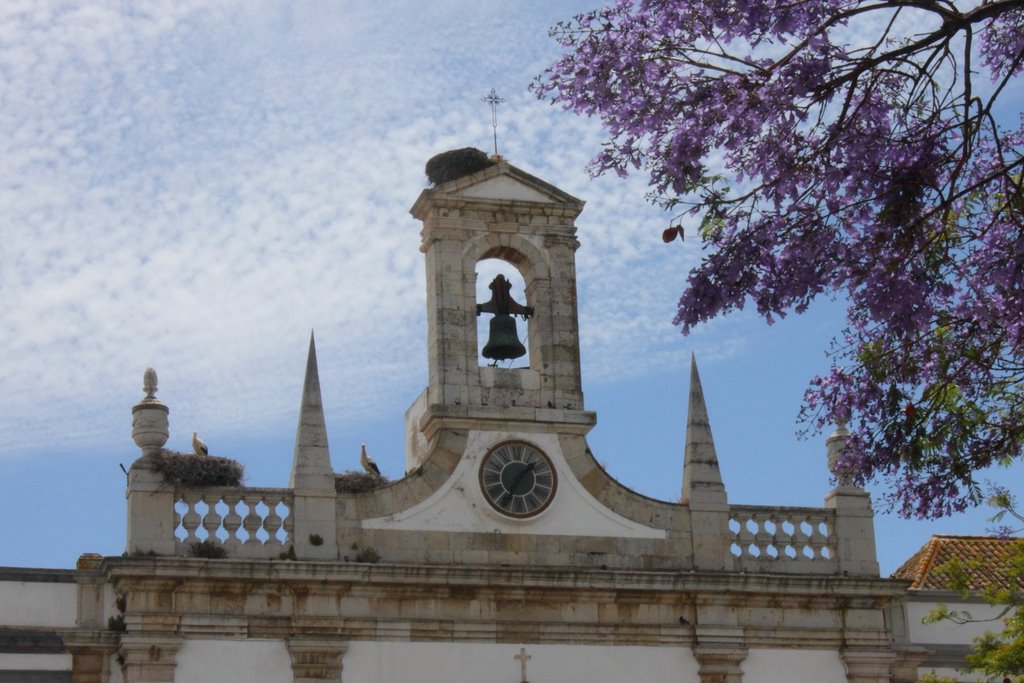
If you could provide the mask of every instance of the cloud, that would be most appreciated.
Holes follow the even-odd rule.
[[[500,149],[513,163],[589,202],[579,222],[578,274],[587,380],[608,381],[685,362],[684,343],[669,323],[685,272],[697,257],[694,246],[662,245],[658,239],[665,217],[643,201],[644,179],[589,178],[583,168],[602,140],[598,125],[534,100],[524,86],[555,55],[545,31],[566,9],[496,3],[345,3],[329,7],[284,3],[248,5],[198,2],[159,5],[143,13],[110,1],[60,9],[34,3],[6,4],[0,19],[0,69],[5,75],[0,131],[0,209],[5,221],[0,269],[0,458],[50,448],[74,449],[126,442],[129,406],[140,398],[144,367],[157,367],[173,423],[259,435],[295,410],[309,330],[316,329],[325,399],[335,424],[358,421],[411,401],[426,382],[425,285],[418,224],[407,211],[425,184],[422,165],[437,151],[469,145],[490,149],[490,115],[479,99],[492,85],[510,100],[500,110]]]

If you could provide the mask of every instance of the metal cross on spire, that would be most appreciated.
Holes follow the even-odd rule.
[[[494,145],[494,154],[498,157],[497,136],[496,132],[497,128],[497,106],[508,101],[497,94],[494,88],[491,88],[490,92],[480,100],[490,105],[492,116],[492,122]]]

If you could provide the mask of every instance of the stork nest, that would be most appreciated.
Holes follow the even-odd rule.
[[[437,154],[426,162],[425,171],[428,179],[434,187],[464,176],[469,175],[493,166],[496,162],[489,159],[486,153],[476,148],[468,147]]]
[[[337,493],[356,493],[368,491],[385,486],[389,481],[386,477],[364,472],[354,471],[348,471],[335,475],[335,488]]]
[[[161,474],[167,482],[182,488],[196,488],[220,486],[241,486],[244,470],[242,465],[234,460],[222,457],[180,453],[163,450],[151,458],[155,470]]]

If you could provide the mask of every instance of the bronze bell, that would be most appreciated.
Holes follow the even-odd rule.
[[[519,339],[515,319],[509,314],[496,314],[490,321],[490,327],[489,338],[482,351],[483,356],[495,361],[515,359],[526,355],[526,349]]]

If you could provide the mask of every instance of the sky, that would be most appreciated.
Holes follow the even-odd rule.
[[[660,242],[669,217],[645,201],[645,178],[588,177],[585,164],[601,149],[600,125],[535,99],[526,86],[559,55],[549,27],[591,6],[574,0],[299,1],[168,0],[164,2],[6,0],[0,7],[0,476],[7,543],[0,544],[0,566],[71,567],[80,553],[121,554],[125,535],[124,473],[139,451],[130,439],[131,407],[141,399],[144,369],[159,372],[159,397],[170,409],[170,448],[187,451],[197,430],[214,453],[242,461],[249,486],[287,486],[309,333],[314,329],[334,469],[357,469],[361,441],[392,479],[404,472],[403,414],[426,384],[425,278],[418,223],[407,211],[427,184],[423,164],[436,153],[469,145],[492,152],[491,111],[481,100],[492,87],[508,101],[498,108],[498,149],[511,163],[587,202],[579,220],[577,267],[585,406],[599,415],[589,443],[598,460],[622,483],[650,497],[679,499],[690,356],[696,353],[729,500],[741,504],[820,506],[830,488],[823,434],[798,439],[796,417],[807,381],[829,367],[824,352],[844,321],[842,304],[826,301],[770,327],[747,311],[714,321],[685,337],[670,323],[688,271],[702,255],[698,241]],[[883,575],[891,572],[934,533],[985,533],[987,510],[929,523],[900,519],[880,508],[875,529]],[[991,480],[1015,485],[1024,468],[991,472]]]

